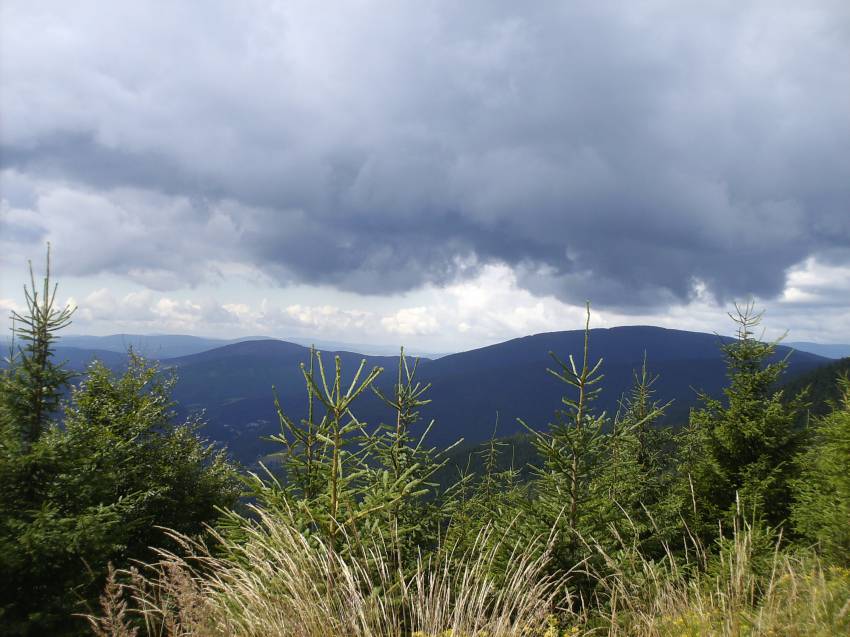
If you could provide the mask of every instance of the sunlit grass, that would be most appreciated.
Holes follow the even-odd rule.
[[[159,563],[123,574],[130,579],[121,589],[114,585],[104,600],[104,618],[90,620],[102,635],[119,635],[130,626],[120,600],[127,597],[148,634],[174,636],[290,637],[436,635],[505,637],[515,635],[543,635],[550,626],[552,616],[566,602],[563,579],[545,574],[546,555],[514,547],[506,572],[493,576],[497,553],[506,549],[504,543],[493,541],[489,530],[484,529],[474,547],[463,555],[444,549],[419,558],[409,573],[397,567],[392,543],[374,544],[355,557],[343,556],[315,538],[306,538],[289,520],[256,509],[258,523],[247,531],[247,537],[237,542],[218,535],[217,558],[202,544],[174,534],[183,547],[183,555],[163,551]]]
[[[850,635],[850,570],[822,564],[814,554],[784,552],[777,537],[771,545],[765,543],[765,534],[759,527],[743,523],[734,527],[732,537],[710,552],[691,539],[690,560],[677,559],[669,550],[661,560],[650,560],[623,544],[623,551],[614,556],[604,554],[608,571],[599,575],[599,583],[605,594],[606,604],[593,612],[591,621],[599,630],[596,634],[648,637],[804,637]]]

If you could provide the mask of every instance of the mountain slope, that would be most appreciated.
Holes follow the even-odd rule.
[[[462,437],[473,443],[490,437],[498,411],[500,424],[498,437],[511,436],[524,430],[516,420],[519,416],[534,427],[545,427],[566,388],[545,371],[553,364],[547,353],[553,349],[562,359],[582,353],[583,331],[540,334],[420,363],[419,377],[431,384],[431,403],[420,410],[425,420],[437,420],[429,440],[442,447]],[[209,424],[205,435],[228,444],[235,456],[247,464],[278,447],[260,439],[278,430],[272,387],[276,388],[282,407],[291,418],[303,418],[306,412],[306,394],[299,364],[308,362],[308,348],[280,341],[249,341],[167,361],[180,376],[175,395],[184,410],[205,409]],[[723,339],[714,335],[649,327],[624,327],[591,330],[591,359],[603,357],[604,387],[596,408],[614,412],[620,395],[628,389],[646,351],[650,369],[661,376],[655,387],[660,400],[676,399],[669,418],[674,423],[683,422],[698,390],[717,395],[725,383],[725,366],[719,346]],[[357,403],[356,416],[372,425],[393,415],[370,393]],[[789,378],[809,371],[830,361],[806,352],[793,352],[790,359]],[[332,371],[334,354],[341,357],[345,381],[351,378],[363,356],[349,352],[323,353],[326,368]],[[397,357],[369,356],[367,364],[386,368],[378,385],[388,391],[394,381]],[[788,348],[780,347],[777,356],[790,354]]]
[[[71,347],[63,346],[64,340],[54,349],[54,359],[58,362],[64,364],[65,368],[74,372],[82,372],[95,360],[99,360],[112,370],[122,370],[126,368],[127,354],[108,350]],[[0,361],[0,367],[5,367],[8,350],[3,352],[3,357]]]
[[[838,380],[841,376],[850,376],[850,357],[830,362],[813,370],[806,374],[797,377],[787,384],[786,389],[787,394],[791,395],[804,388],[809,388],[808,399],[811,404],[811,414],[822,415],[830,411],[832,402],[839,400],[840,396]]]
[[[186,335],[157,335],[116,334],[105,336],[63,336],[60,341],[63,347],[104,350],[125,354],[131,346],[138,353],[148,358],[162,359],[190,355],[203,352],[247,339],[236,339],[230,340],[206,338]],[[262,337],[256,337],[249,340],[257,340]]]
[[[299,419],[306,416],[306,384],[299,364],[309,364],[309,348],[285,341],[267,340],[239,343],[194,355],[163,361],[166,366],[175,370],[179,379],[173,395],[184,411],[204,410],[209,424],[203,434],[212,439],[225,442],[238,459],[249,464],[261,456],[276,450],[277,446],[260,439],[280,430],[273,399],[276,393],[284,410],[290,418]],[[342,365],[344,382],[349,382],[363,358],[368,358],[367,370],[378,365],[389,369],[381,377],[380,386],[389,391],[392,383],[390,370],[396,368],[398,357],[367,357],[351,352],[322,352],[322,358],[330,381],[333,377],[334,357],[339,355]],[[370,393],[358,402],[357,416],[372,424],[383,415],[380,401]]]
[[[780,387],[789,398],[805,388],[809,390],[810,414],[823,415],[830,412],[832,404],[840,398],[838,379],[842,376],[850,376],[850,357],[835,361],[831,361],[805,373],[791,374],[789,380]],[[488,446],[487,442],[476,442],[460,444],[449,452],[447,465],[434,478],[445,487],[452,484],[462,470],[481,471],[483,461],[482,456]],[[535,463],[540,461],[533,447],[530,434],[521,433],[507,437],[500,437],[497,470],[503,470],[513,467],[519,469],[522,476],[528,473],[528,462]],[[683,423],[688,414],[683,414],[679,421]]]
[[[806,342],[791,342],[786,344],[795,349],[812,353],[829,358],[838,359],[850,357],[850,344],[830,344]]]
[[[481,440],[491,433],[497,410],[500,416],[499,436],[511,436],[524,430],[515,420],[522,417],[531,427],[544,427],[558,405],[566,387],[545,371],[555,363],[547,354],[552,350],[564,361],[569,354],[581,355],[584,333],[578,330],[540,334],[517,339],[489,347],[444,357],[428,364],[423,375],[433,381],[433,405],[427,413],[446,425],[440,430],[455,428],[441,442],[463,435],[469,440]],[[655,386],[660,400],[676,400],[667,417],[673,422],[684,422],[689,407],[695,403],[698,390],[717,395],[725,384],[725,364],[719,345],[732,340],[711,334],[639,326],[590,330],[591,361],[603,358],[602,371],[605,375],[596,408],[611,413],[616,411],[620,397],[632,384],[634,370],[639,368],[646,352],[648,368],[660,377]],[[776,359],[790,354],[789,378],[808,371],[828,362],[825,358],[779,346]]]

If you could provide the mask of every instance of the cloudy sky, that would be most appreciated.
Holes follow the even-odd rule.
[[[20,305],[28,258],[40,263],[49,240],[62,298],[79,306],[73,332],[301,336],[452,351],[536,332],[580,327],[584,299],[593,301],[595,325],[650,324],[729,333],[725,312],[735,300],[753,296],[766,311],[768,334],[790,330],[790,339],[850,343],[850,4],[845,0],[546,2],[487,1],[353,2],[278,1],[113,2],[2,0],[0,9],[0,312]]]

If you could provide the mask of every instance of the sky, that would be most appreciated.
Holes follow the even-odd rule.
[[[846,0],[690,1],[339,1],[54,2],[5,0],[0,1],[0,313],[21,308],[29,259],[40,273],[49,241],[60,300],[78,306],[70,333],[178,333],[225,337],[262,335],[410,346],[434,352],[458,351],[533,333],[582,327],[585,300],[592,302],[593,326],[639,324],[731,333],[727,310],[751,297],[764,311],[766,336],[850,344],[850,4]]]

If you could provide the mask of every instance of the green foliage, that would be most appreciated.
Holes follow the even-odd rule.
[[[65,411],[64,431],[56,431],[55,445],[74,466],[73,476],[69,473],[62,483],[68,498],[74,493],[88,501],[103,502],[124,498],[137,498],[136,520],[126,520],[129,527],[139,527],[126,540],[128,553],[139,556],[150,546],[162,544],[163,536],[154,526],[164,526],[185,533],[197,533],[203,530],[203,524],[216,519],[218,507],[233,505],[240,490],[233,467],[227,462],[226,455],[198,436],[203,423],[196,415],[179,424],[175,424],[174,404],[170,397],[176,379],[131,351],[127,371],[118,377],[98,361],[90,367],[82,384],[73,391],[71,403]]]
[[[3,444],[19,446],[25,451],[38,440],[47,427],[51,416],[58,407],[60,398],[72,375],[52,360],[54,345],[58,331],[70,324],[73,311],[71,307],[57,308],[55,302],[57,286],[50,287],[50,250],[48,245],[45,275],[40,296],[37,288],[31,262],[29,267],[31,286],[24,289],[27,310],[23,314],[13,311],[11,315],[13,340],[6,368],[0,375],[0,427],[5,432]]]
[[[515,468],[512,461],[506,465],[503,459],[510,447],[509,443],[495,438],[499,414],[491,440],[476,452],[476,466],[480,467],[480,471],[465,471],[456,484],[458,500],[447,531],[447,545],[467,551],[479,543],[482,529],[491,529],[489,539],[503,549],[493,553],[494,576],[507,572],[515,543],[522,543],[527,549],[541,551],[543,546],[536,534],[538,527],[521,518],[526,513],[531,496],[531,484],[521,478],[519,470]]]
[[[612,419],[593,410],[593,400],[599,391],[601,360],[590,366],[589,307],[580,366],[571,355],[566,362],[552,354],[557,367],[548,371],[569,388],[547,430],[537,431],[526,425],[541,464],[531,470],[531,481],[522,480],[517,468],[498,469],[502,443],[494,439],[482,452],[483,473],[471,479],[459,510],[450,527],[449,538],[459,538],[462,546],[469,546],[483,526],[493,526],[505,546],[517,541],[526,546],[546,547],[550,554],[549,567],[553,572],[571,572],[570,584],[583,595],[591,595],[596,587],[588,569],[599,567],[600,552],[591,547],[595,544],[611,551],[626,536],[634,539],[645,554],[662,554],[666,540],[678,527],[675,521],[678,510],[669,494],[673,479],[669,460],[672,443],[671,431],[656,427],[667,406],[654,400],[654,379],[645,364],[635,374],[635,386],[623,399],[620,412]]]
[[[540,459],[533,444],[534,437],[527,432],[504,438],[496,438],[496,431],[487,442],[460,443],[445,453],[445,465],[435,473],[434,480],[444,489],[455,484],[461,476],[468,475],[480,476],[486,474],[485,461],[489,454],[491,442],[495,441],[497,445],[497,452],[494,457],[493,469],[496,473],[515,469],[519,482],[527,482],[531,475],[531,467],[540,465]]]
[[[824,556],[833,563],[850,566],[850,388],[850,379],[844,377],[838,382],[842,397],[841,401],[835,404],[832,413],[817,420],[814,426],[810,446],[801,453],[796,460],[800,475],[793,483],[795,501],[792,514],[792,519],[796,529],[806,540],[816,543]]]
[[[358,487],[366,477],[365,457],[369,450],[357,443],[367,438],[366,424],[358,420],[352,409],[355,399],[370,387],[383,369],[376,367],[361,380],[366,361],[362,361],[347,389],[343,387],[340,357],[335,358],[334,374],[330,383],[319,351],[311,357],[310,370],[301,365],[307,388],[309,409],[307,418],[298,423],[289,418],[277,403],[282,432],[272,438],[285,446],[284,462],[285,479],[282,483],[269,473],[268,481],[252,473],[249,485],[253,494],[263,505],[294,516],[306,534],[314,534],[336,551],[345,545],[345,536],[356,530],[357,523],[375,509],[361,498]],[[237,527],[243,522],[235,517],[233,521]],[[314,370],[314,358],[318,365]]]
[[[221,454],[197,437],[198,421],[193,418],[178,426],[172,425],[173,405],[168,396],[174,379],[163,377],[156,368],[131,352],[128,371],[118,379],[99,362],[91,366],[79,387],[74,388],[62,422],[50,420],[69,375],[49,359],[56,329],[67,324],[68,313],[52,309],[56,289],[40,306],[36,295],[27,291],[29,313],[14,316],[16,324],[28,326],[29,343],[13,357],[0,385],[0,404],[4,405],[0,449],[0,619],[4,635],[60,635],[81,633],[85,623],[71,615],[89,610],[97,599],[110,560],[124,566],[132,559],[149,559],[151,545],[163,545],[165,538],[158,525],[195,533],[217,516],[217,507],[232,507],[239,490],[234,471]],[[44,383],[38,392],[29,385],[36,382]],[[43,288],[50,290],[47,276]]]
[[[656,556],[663,554],[666,544],[678,530],[678,500],[672,490],[675,482],[672,461],[674,447],[672,429],[658,425],[672,401],[663,404],[655,399],[653,386],[658,377],[650,374],[645,357],[641,369],[634,371],[634,383],[629,393],[622,398],[620,409],[605,440],[605,455],[601,460],[592,481],[592,492],[603,510],[607,512],[608,536],[627,536],[638,542],[644,555]]]
[[[562,400],[563,408],[557,409],[547,431],[536,431],[535,446],[543,461],[534,479],[535,498],[531,503],[528,517],[542,530],[548,528],[557,530],[553,557],[558,568],[569,571],[588,557],[583,536],[594,536],[604,529],[606,522],[605,516],[611,507],[601,507],[594,488],[594,481],[601,466],[605,461],[608,438],[604,431],[610,420],[605,413],[595,414],[592,410],[592,402],[601,390],[599,384],[604,377],[599,371],[603,362],[600,358],[592,367],[589,363],[589,334],[590,312],[588,303],[585,331],[584,347],[581,366],[577,366],[571,354],[565,363],[555,353],[550,353],[557,367],[546,371],[575,391],[576,395],[565,394]]]
[[[442,522],[453,512],[456,502],[454,495],[457,487],[441,491],[434,479],[435,474],[445,465],[445,449],[438,453],[435,448],[426,446],[427,436],[435,422],[429,422],[420,436],[414,437],[412,429],[420,420],[419,409],[431,401],[424,397],[431,384],[422,384],[416,380],[417,358],[411,366],[401,348],[396,379],[392,395],[387,396],[374,386],[374,391],[394,414],[394,422],[380,425],[367,439],[371,460],[364,492],[369,493],[374,501],[386,502],[370,520],[370,533],[386,536],[392,534],[404,560],[409,565],[416,559],[421,549],[434,546],[440,534]]]
[[[383,369],[376,368],[364,375],[365,359],[344,390],[340,359],[336,357],[333,379],[329,380],[320,352],[313,352],[309,368],[302,366],[307,391],[308,417],[297,423],[288,417],[277,402],[281,433],[271,438],[283,445],[283,477],[252,475],[248,481],[251,493],[259,503],[285,517],[292,516],[303,532],[341,552],[358,550],[380,538],[393,538],[402,563],[411,563],[418,557],[417,549],[433,541],[439,533],[440,521],[451,511],[452,497],[435,498],[437,485],[429,480],[441,466],[434,449],[424,445],[431,423],[416,440],[410,431],[419,419],[418,409],[429,402],[423,397],[429,386],[420,384],[415,378],[416,364],[411,365],[401,350],[397,379],[391,395],[384,394],[372,385]],[[357,418],[354,411],[355,400],[371,387],[393,413],[392,422],[372,428]],[[233,515],[229,522],[235,534],[248,521]]]
[[[829,414],[834,408],[836,403],[840,403],[842,399],[842,386],[839,380],[844,376],[850,375],[850,356],[821,366],[808,373],[794,379],[783,385],[786,396],[794,396],[805,390],[810,405],[808,411],[811,415],[822,416]]]
[[[233,469],[221,454],[197,437],[198,422],[193,419],[174,427],[168,393],[173,380],[163,378],[156,368],[132,353],[128,371],[118,379],[100,363],[94,363],[66,409],[63,429],[55,425],[48,429],[26,454],[7,453],[0,460],[0,471],[7,488],[0,497],[3,524],[0,533],[0,570],[7,575],[0,584],[3,619],[14,627],[9,634],[39,634],[26,631],[74,632],[67,622],[69,613],[83,611],[97,596],[108,561],[126,564],[130,559],[150,559],[149,546],[164,546],[166,538],[158,527],[164,526],[187,533],[200,533],[203,523],[217,518],[217,508],[232,506],[239,491]]]
[[[532,498],[523,498],[517,514],[521,517],[525,535],[541,537],[553,532],[552,568],[565,572],[573,570],[572,583],[584,594],[590,594],[596,585],[586,575],[592,561],[598,561],[600,552],[590,549],[592,543],[611,551],[623,536],[633,537],[645,551],[660,553],[673,528],[673,512],[668,495],[672,479],[668,460],[672,433],[656,426],[668,404],[660,404],[654,398],[653,386],[655,379],[648,370],[645,361],[640,371],[635,371],[635,383],[630,393],[622,398],[620,412],[612,419],[606,413],[594,413],[593,401],[600,391],[602,359],[590,365],[589,314],[588,306],[584,348],[579,366],[571,354],[566,362],[552,354],[558,368],[548,371],[573,391],[563,397],[562,403],[547,431],[535,432],[534,443],[542,462],[528,488]]]
[[[777,343],[764,343],[754,338],[753,330],[760,324],[762,313],[755,313],[751,303],[743,307],[736,306],[736,313],[729,316],[738,324],[738,337],[735,342],[722,346],[727,358],[729,385],[724,391],[725,401],[702,395],[702,407],[692,411],[688,428],[683,438],[680,471],[683,477],[680,487],[692,504],[689,513],[692,530],[707,538],[714,534],[718,519],[730,522],[741,502],[747,511],[755,511],[771,526],[783,525],[790,511],[790,481],[793,476],[793,459],[801,440],[801,433],[795,426],[805,405],[804,393],[785,401],[783,391],[775,389],[788,361],[767,362]]]

